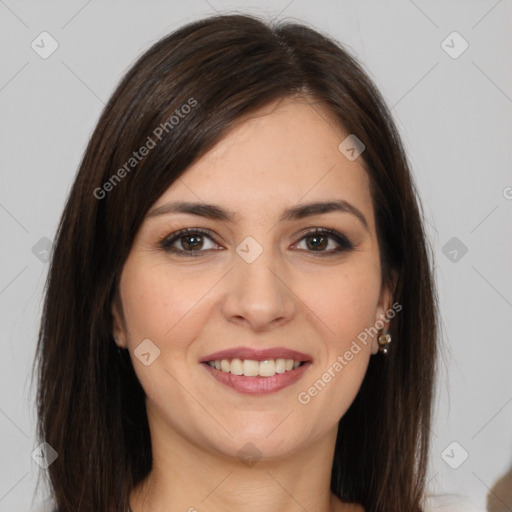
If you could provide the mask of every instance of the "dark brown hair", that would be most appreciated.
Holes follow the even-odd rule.
[[[302,24],[287,22],[271,24],[254,17],[234,14],[210,17],[188,24],[156,43],[144,53],[122,79],[105,108],[92,135],[71,190],[55,238],[36,355],[38,384],[38,437],[58,451],[58,457],[47,469],[52,494],[61,512],[106,512],[127,510],[131,489],[149,474],[152,464],[151,444],[145,406],[145,396],[126,351],[118,351],[112,337],[111,305],[116,293],[119,276],[141,222],[150,207],[189,166],[217,143],[243,116],[280,99],[296,95],[326,105],[347,133],[354,134],[367,146],[362,157],[370,179],[379,242],[383,282],[389,282],[393,270],[398,277],[394,298],[403,308],[389,325],[393,340],[389,355],[372,357],[358,396],[340,421],[332,469],[331,489],[341,500],[360,502],[368,512],[420,512],[424,495],[436,362],[437,302],[430,251],[423,225],[420,203],[398,132],[379,92],[357,61],[336,41]],[[166,128],[155,146],[133,166],[133,152],[148,144],[158,126]],[[184,114],[183,105],[195,105]],[[171,121],[173,115],[180,117],[178,124]]]

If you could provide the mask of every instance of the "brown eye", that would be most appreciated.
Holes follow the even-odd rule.
[[[205,231],[198,229],[191,229],[187,228],[171,234],[163,239],[160,243],[160,245],[165,251],[180,255],[189,256],[187,255],[198,256],[201,252],[205,252],[209,250],[214,249],[217,245],[211,236]],[[212,247],[207,247],[204,250],[204,246],[207,241],[212,244]]]
[[[328,255],[345,251],[353,250],[354,248],[352,243],[342,234],[332,230],[322,229],[318,229],[309,233],[308,233],[301,238],[301,243],[304,239],[307,252],[316,252],[320,255]]]
[[[306,237],[307,243],[308,248],[312,250],[321,250],[326,249],[329,244],[329,237],[322,235],[318,235],[317,234]]]
[[[186,235],[179,238],[178,240],[181,240],[181,246],[186,250],[194,250],[201,249],[203,242],[202,235]]]
[[[182,256],[199,256],[203,253],[213,250],[218,250],[218,246],[213,238],[208,232],[198,228],[193,229],[187,228],[173,233],[164,238],[160,243],[161,248],[168,252]],[[297,246],[305,241],[305,252],[315,253],[319,256],[327,256],[354,249],[353,245],[344,235],[333,230],[324,229],[315,230],[305,234],[300,240]],[[210,243],[210,247],[204,247]]]

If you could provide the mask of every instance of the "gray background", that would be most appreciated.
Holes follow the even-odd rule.
[[[44,237],[52,241],[58,220],[87,142],[103,106],[119,80],[138,55],[163,36],[187,22],[212,13],[235,10],[304,21],[344,42],[361,60],[390,105],[404,139],[424,205],[429,234],[435,251],[441,310],[443,351],[433,436],[429,489],[433,493],[466,496],[474,510],[485,510],[487,492],[512,466],[512,266],[512,229],[511,115],[512,111],[510,1],[313,1],[237,2],[196,0],[188,3],[165,1],[69,1],[65,2],[0,0],[0,139],[1,169],[0,208],[0,324],[1,328],[0,447],[0,512],[29,509],[39,467],[33,460],[35,415],[28,374],[34,353],[46,270]],[[45,60],[30,45],[46,30],[60,46]],[[455,59],[444,50],[459,53],[464,43],[455,36],[443,41],[456,30],[470,47]]]

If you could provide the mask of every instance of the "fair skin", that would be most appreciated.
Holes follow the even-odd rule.
[[[196,511],[281,512],[363,512],[361,505],[342,503],[330,490],[331,468],[338,422],[356,397],[371,357],[378,352],[377,338],[369,338],[358,353],[306,404],[299,402],[298,394],[308,390],[350,347],[364,329],[374,325],[392,305],[392,291],[382,286],[378,243],[368,177],[361,158],[350,162],[337,148],[346,135],[322,105],[288,98],[249,116],[190,168],[164,192],[148,213],[174,200],[213,204],[236,213],[232,221],[213,219],[189,213],[165,213],[145,217],[121,274],[119,300],[113,304],[114,334],[120,347],[128,348],[138,378],[145,391],[154,463],[149,477],[131,493],[132,512]],[[217,381],[199,360],[216,351],[244,346],[255,348],[285,347],[306,353],[313,362],[296,382],[273,393],[257,396],[244,394]],[[350,211],[336,211],[280,221],[283,210],[308,203],[344,200],[360,212],[368,225]],[[159,240],[183,228],[203,228],[212,238],[201,234],[183,235],[171,244],[185,256],[163,250]],[[142,364],[133,351],[147,338],[161,351],[150,365]],[[250,264],[235,249],[249,236],[264,250]],[[345,247],[329,235],[307,235],[313,228],[329,228],[345,236],[355,249],[332,253],[334,248]],[[248,465],[238,453],[248,443],[257,461]]]

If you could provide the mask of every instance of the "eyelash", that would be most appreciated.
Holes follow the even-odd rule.
[[[165,236],[159,243],[160,247],[165,251],[175,254],[181,257],[198,257],[203,253],[212,250],[205,250],[189,251],[173,248],[172,245],[178,240],[185,237],[198,234],[206,237],[218,245],[208,231],[200,228],[185,228]],[[342,252],[354,250],[354,245],[343,235],[334,230],[323,228],[316,228],[304,234],[299,240],[299,242],[306,238],[317,235],[324,235],[333,239],[339,244],[338,248],[327,251],[322,251],[306,250],[306,252],[314,253],[320,257],[332,256]]]

